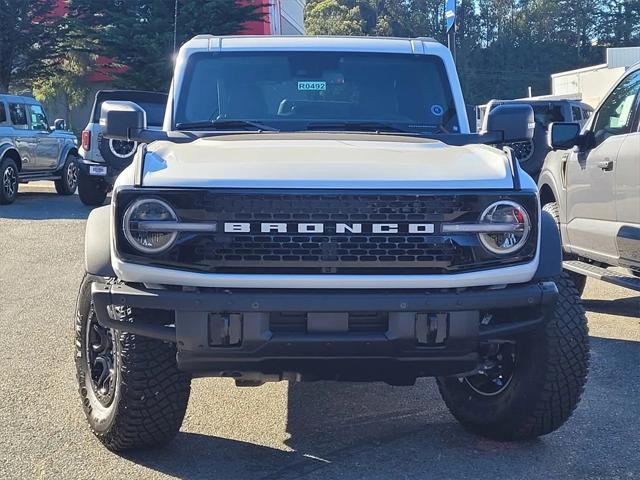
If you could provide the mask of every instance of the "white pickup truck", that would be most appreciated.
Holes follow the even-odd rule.
[[[531,106],[510,105],[492,109],[484,132],[470,134],[457,72],[448,49],[430,39],[198,36],[184,45],[178,55],[162,131],[147,129],[144,110],[133,102],[103,102],[100,121],[105,138],[140,142],[134,161],[116,180],[110,205],[93,210],[86,229],[86,273],[79,292],[75,334],[77,377],[84,410],[93,433],[111,450],[125,450],[169,441],[179,429],[188,403],[192,376],[233,377],[239,386],[257,386],[266,381],[291,380],[383,381],[396,385],[412,385],[418,377],[435,376],[444,400],[455,417],[469,430],[496,439],[526,439],[552,432],[568,419],[578,402],[586,379],[589,353],[586,319],[570,277],[562,273],[560,239],[553,217],[540,211],[537,187],[508,150],[487,146],[529,139],[534,129]]]

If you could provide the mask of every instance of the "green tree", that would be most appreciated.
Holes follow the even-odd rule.
[[[640,0],[457,0],[457,29],[456,36],[457,66],[466,100],[470,103],[483,103],[492,98],[515,98],[525,96],[530,85],[535,95],[548,93],[551,73],[602,62],[604,46],[638,45],[640,41]],[[445,44],[444,0],[308,0],[305,21],[308,33],[319,34],[374,35],[391,36],[431,36]]]
[[[353,1],[346,2],[339,0],[308,0],[305,7],[305,30],[308,35],[345,35],[356,36],[365,34],[365,22],[359,4],[361,2]]]
[[[28,86],[35,76],[49,74],[54,64],[50,61],[56,57],[56,51],[57,39],[56,35],[57,23],[52,15],[56,5],[56,0],[0,0],[0,92],[8,92],[10,86]]]
[[[56,60],[56,75],[40,76],[33,81],[32,91],[36,99],[43,102],[61,101],[66,111],[65,120],[69,128],[73,128],[72,110],[85,104],[90,91],[88,77],[93,63],[87,54],[73,51],[65,54]]]
[[[598,3],[596,15],[596,33],[599,43],[608,46],[637,46],[640,42],[640,0],[603,0]]]
[[[81,49],[86,53],[103,56],[111,59],[110,70],[119,87],[155,90],[166,90],[169,85],[173,68],[174,0],[70,0],[69,29],[70,38],[82,39],[84,45]],[[241,32],[246,22],[260,19],[259,7],[234,0],[178,0],[177,33],[178,46],[195,35],[207,33],[222,35],[227,35]]]

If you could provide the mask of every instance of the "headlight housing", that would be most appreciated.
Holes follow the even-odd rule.
[[[525,245],[532,229],[530,218],[524,207],[515,202],[507,200],[501,200],[492,204],[484,210],[480,218],[480,224],[490,226],[492,231],[479,234],[480,241],[485,248],[492,253],[499,255],[508,254],[518,251]]]
[[[160,254],[173,246],[178,236],[178,232],[173,228],[178,220],[177,214],[167,202],[156,198],[145,198],[134,201],[126,210],[123,217],[123,231],[126,239],[136,250],[148,254]],[[162,226],[167,221],[167,230]]]

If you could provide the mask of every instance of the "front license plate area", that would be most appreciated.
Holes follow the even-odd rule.
[[[348,313],[322,312],[307,313],[307,331],[311,333],[344,332],[349,332],[349,317]]]
[[[91,166],[90,165],[89,170],[90,175],[95,176],[106,176],[107,174],[107,167],[105,166]]]

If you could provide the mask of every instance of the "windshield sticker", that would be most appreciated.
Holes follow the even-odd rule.
[[[442,116],[444,113],[444,109],[441,105],[437,104],[433,104],[430,109],[431,113],[435,116]]]
[[[326,81],[299,81],[297,85],[298,91],[326,91]]]

